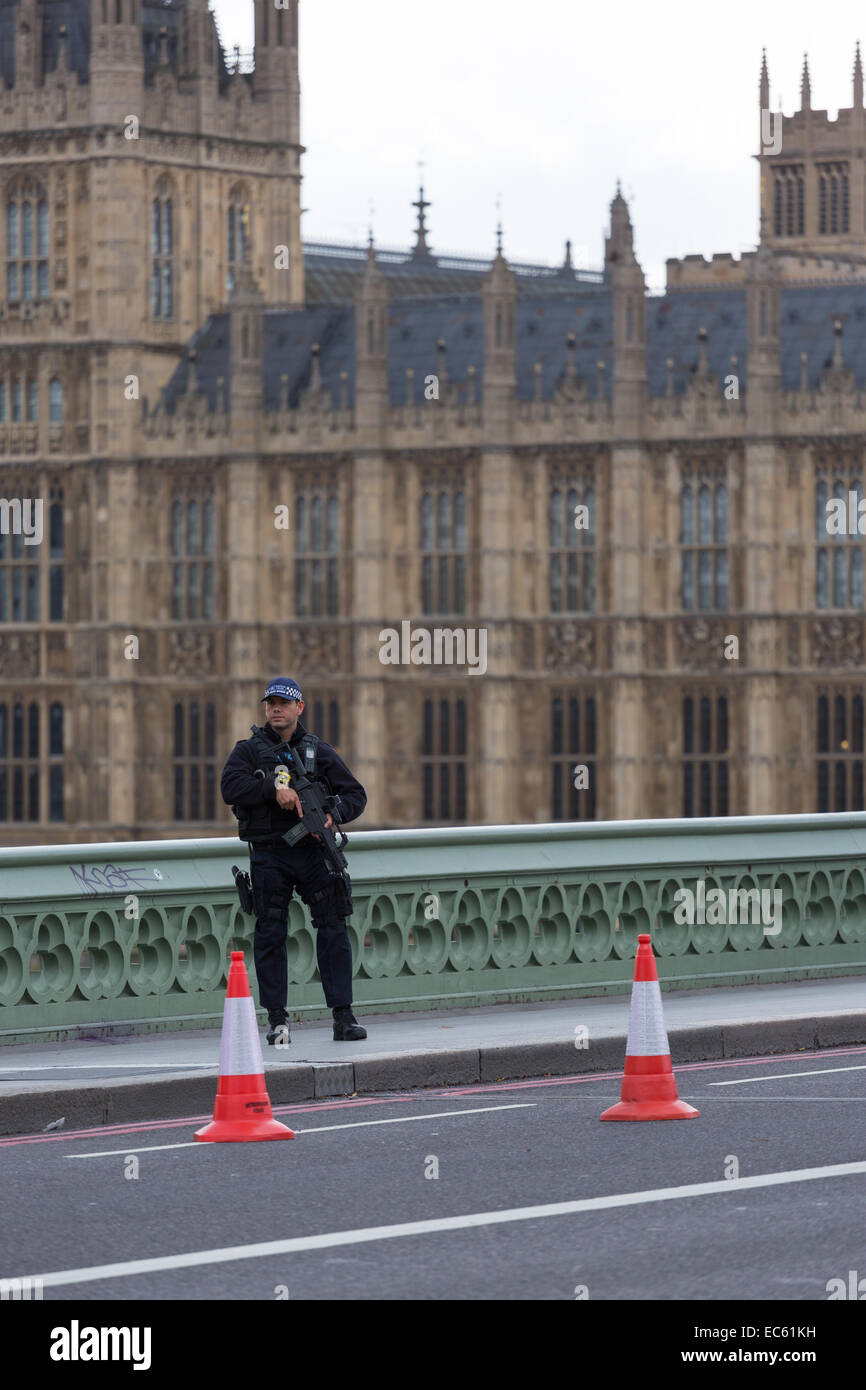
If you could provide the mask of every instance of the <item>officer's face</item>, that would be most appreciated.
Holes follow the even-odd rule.
[[[283,737],[284,741],[288,741],[295,731],[300,715],[304,708],[304,700],[290,700],[275,696],[268,698],[265,702],[265,711],[272,728]]]

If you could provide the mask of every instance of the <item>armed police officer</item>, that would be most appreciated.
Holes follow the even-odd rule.
[[[359,817],[366,804],[366,793],[332,746],[308,732],[299,721],[305,705],[300,687],[290,677],[271,680],[263,698],[267,720],[263,730],[254,725],[252,737],[238,742],[226,761],[221,778],[221,795],[239,819],[239,839],[249,842],[253,899],[255,912],[254,957],[261,1005],[268,1011],[267,1043],[283,1045],[291,1041],[287,1008],[287,928],[289,903],[294,889],[310,909],[316,933],[318,965],[326,1002],[333,1012],[333,1038],[340,1042],[367,1038],[352,1012],[352,954],[345,919],[352,911],[349,879],[336,874],[325,856],[321,836],[303,833],[303,805],[294,784],[309,779],[328,790],[333,808],[323,823],[329,830]],[[292,831],[290,846],[282,837]]]

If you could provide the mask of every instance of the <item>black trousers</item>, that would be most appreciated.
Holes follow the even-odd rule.
[[[278,847],[250,845],[252,886],[257,917],[254,938],[254,958],[261,1005],[270,1013],[287,1007],[287,923],[289,903],[294,890],[307,905],[312,896],[331,887],[332,882],[319,842],[307,836],[293,849],[281,843]],[[352,1004],[352,953],[345,920],[340,915],[330,892],[325,899],[311,905],[312,922],[316,930],[317,960],[326,1003],[332,1009]]]

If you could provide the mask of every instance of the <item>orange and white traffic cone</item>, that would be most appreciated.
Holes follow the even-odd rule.
[[[206,1142],[235,1142],[294,1139],[293,1131],[274,1119],[265,1083],[263,1061],[253,1002],[242,952],[232,952],[222,1028],[218,1086],[213,1121],[195,1133],[194,1139]]]
[[[695,1118],[700,1114],[698,1110],[679,1099],[671,1061],[669,1043],[664,1022],[660,989],[650,934],[640,934],[638,940],[621,1101],[602,1113],[601,1120],[627,1121]]]

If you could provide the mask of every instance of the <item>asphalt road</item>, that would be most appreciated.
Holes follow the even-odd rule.
[[[601,1124],[600,1112],[619,1097],[619,1074],[482,1085],[282,1107],[276,1113],[297,1132],[293,1142],[204,1146],[191,1140],[198,1118],[0,1140],[0,1276],[46,1276],[44,1300],[381,1300],[684,1300],[828,1300],[828,1280],[866,1277],[866,1047],[677,1067],[680,1095],[701,1110],[699,1119],[666,1123]],[[445,1218],[455,1224],[407,1232],[395,1228]],[[261,1252],[244,1248],[271,1242],[296,1242],[294,1247]],[[157,1269],[123,1271],[125,1263],[157,1260]],[[819,1170],[847,1163],[856,1171],[837,1175]],[[590,1208],[543,1210],[603,1198]],[[819,1169],[806,1181],[789,1175]]]

